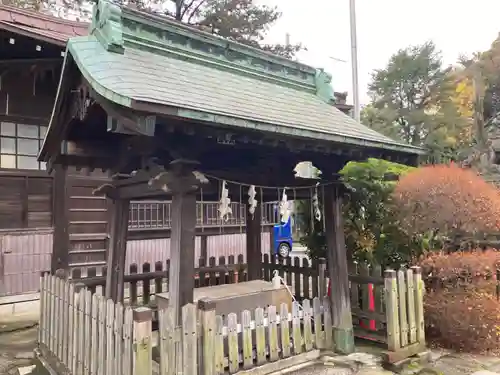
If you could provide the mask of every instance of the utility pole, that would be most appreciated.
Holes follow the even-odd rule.
[[[351,53],[352,75],[353,97],[353,117],[356,121],[360,122],[360,110],[359,95],[358,72],[357,40],[356,21],[356,4],[355,0],[349,0],[350,10],[350,24],[351,46]]]

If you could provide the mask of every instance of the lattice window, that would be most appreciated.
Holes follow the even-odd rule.
[[[43,126],[27,124],[2,121],[0,124],[0,168],[18,169],[41,170],[45,170],[45,163],[40,163],[36,160],[41,147],[47,127]]]

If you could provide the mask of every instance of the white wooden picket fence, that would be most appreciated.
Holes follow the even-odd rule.
[[[51,367],[59,373],[63,372],[73,374],[119,374],[130,375],[134,373],[134,330],[140,331],[143,324],[140,320],[134,320],[132,307],[124,307],[121,303],[116,304],[97,294],[92,295],[90,291],[55,276],[46,275],[41,278],[41,308],[38,343],[41,354]]]
[[[288,359],[303,353],[311,353],[316,349],[333,350],[332,321],[328,302],[317,299],[303,301],[302,306],[295,302],[291,307],[283,303],[277,312],[277,307],[258,308],[253,311],[245,311],[239,316],[231,314],[224,318],[215,314],[215,304],[203,299],[198,305],[188,304],[182,308],[182,325],[176,328],[172,309],[159,310],[159,332],[157,338],[152,329],[152,311],[145,307],[133,308],[112,301],[55,276],[45,275],[41,281],[41,315],[39,333],[39,351],[46,364],[58,373],[100,375],[150,375],[157,373],[164,375],[197,374],[202,375],[233,374],[256,366]],[[159,346],[160,358],[153,362],[152,351],[155,341]]]

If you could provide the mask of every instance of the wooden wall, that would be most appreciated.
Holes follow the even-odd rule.
[[[25,152],[21,152],[20,138],[17,130],[13,133],[7,130],[9,126],[18,129],[16,124],[27,125],[37,125],[40,133],[33,139],[25,138],[25,143],[32,144],[40,146],[45,128],[48,124],[57,88],[60,67],[56,64],[44,62],[40,64],[25,62],[18,62],[10,65],[0,59],[0,166],[6,167],[7,163],[1,157],[10,158],[20,164],[19,160]],[[45,228],[52,227],[52,212],[53,178],[43,170],[0,168],[0,230]],[[32,155],[23,158],[33,162],[38,151],[37,149],[26,153]]]
[[[52,226],[52,197],[53,181],[51,176],[11,174],[0,171],[0,229],[22,229],[47,228]]]

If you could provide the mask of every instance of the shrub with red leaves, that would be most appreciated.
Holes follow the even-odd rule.
[[[455,164],[449,165],[435,165],[418,168],[402,177],[396,186],[393,196],[399,208],[401,225],[409,234],[420,234],[438,230],[440,234],[471,234],[496,232],[500,230],[500,191],[479,176],[472,170],[462,168]]]
[[[470,352],[483,353],[487,352],[500,353],[500,304],[495,297],[496,269],[500,263],[500,252],[491,250],[483,251],[479,250],[471,252],[458,252],[449,254],[439,253],[431,255],[420,262],[426,286],[426,293],[424,297],[425,319],[428,338],[433,342],[450,349]]]

